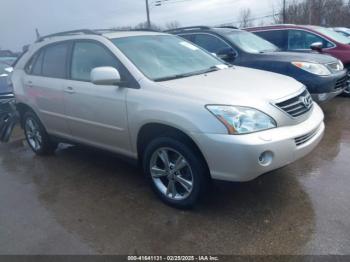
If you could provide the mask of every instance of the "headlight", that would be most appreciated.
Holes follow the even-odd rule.
[[[327,76],[331,74],[330,70],[324,65],[316,63],[306,62],[292,62],[293,65],[301,69],[313,74],[323,76]]]
[[[277,127],[275,120],[266,114],[258,110],[252,108],[237,106],[211,105],[205,107],[222,122],[226,127],[229,133],[233,135],[244,134],[252,133]]]
[[[341,71],[344,70],[344,63],[343,65],[342,61],[338,60],[338,66],[337,71]]]

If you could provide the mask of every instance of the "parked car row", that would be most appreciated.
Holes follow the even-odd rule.
[[[305,52],[309,52],[312,50],[325,54],[331,55],[339,59],[348,71],[350,68],[350,38],[347,37],[333,30],[327,28],[316,26],[286,25],[276,25],[272,26],[249,28],[245,29],[254,33],[279,47],[282,51]],[[345,94],[349,96],[350,94],[349,85],[345,90]]]
[[[213,28],[202,26],[200,27],[189,27],[172,30],[168,32],[178,35],[190,41],[212,53],[230,64],[265,70],[286,75],[294,78],[305,85],[315,101],[320,102],[324,102],[344,92],[348,85],[347,71],[340,60],[331,56],[325,55],[307,53],[283,52],[275,45],[249,32],[228,27]]]

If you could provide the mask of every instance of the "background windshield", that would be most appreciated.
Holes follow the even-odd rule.
[[[227,38],[229,38],[232,43],[236,45],[244,51],[250,53],[258,53],[270,51],[277,51],[278,49],[275,45],[252,33],[244,31],[237,31],[229,33],[226,34]]]
[[[332,30],[326,28],[320,27],[318,27],[314,29],[316,30],[316,31],[340,43],[345,44],[350,44],[350,39],[347,37]]]
[[[112,39],[112,41],[147,77],[153,80],[160,80],[174,76],[184,74],[188,75],[214,67],[223,63],[222,61],[209,54],[190,43],[176,36],[164,35],[152,35],[150,36],[137,36]]]
[[[9,73],[5,71],[5,69],[11,67],[8,65],[0,62],[0,75],[7,74]]]

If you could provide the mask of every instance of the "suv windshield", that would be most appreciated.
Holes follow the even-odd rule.
[[[225,68],[223,65],[224,62],[218,59],[187,41],[179,37],[168,35],[151,35],[147,36],[136,36],[121,38],[116,38],[111,40],[135,65],[140,70],[149,78],[155,81],[162,81],[190,76],[193,75],[205,73]]]
[[[235,32],[226,33],[225,35],[231,42],[244,51],[250,53],[256,53],[271,52],[278,51],[278,47],[262,38],[252,33],[244,31],[233,31]]]
[[[332,39],[342,44],[350,44],[350,39],[347,37],[337,32],[327,28],[319,27],[315,27],[314,30]]]

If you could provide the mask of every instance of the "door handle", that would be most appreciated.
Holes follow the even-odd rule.
[[[64,92],[70,94],[74,94],[75,92],[73,88],[71,87],[67,87]]]
[[[28,81],[27,84],[28,87],[32,88],[33,86],[33,82],[32,81]]]

